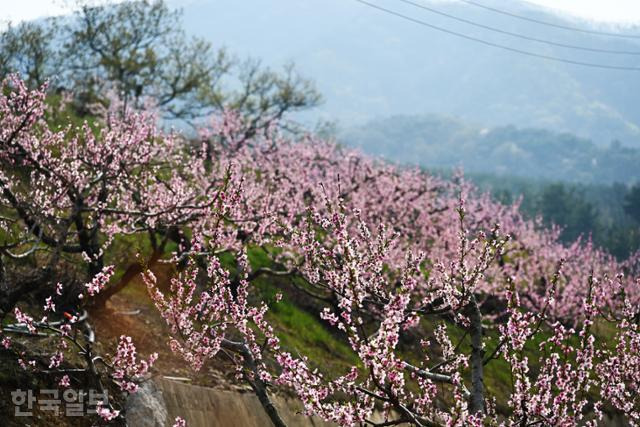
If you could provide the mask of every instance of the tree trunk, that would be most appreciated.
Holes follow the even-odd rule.
[[[259,374],[258,367],[250,351],[246,344],[240,342],[236,342],[224,339],[222,343],[223,346],[242,355],[243,359],[244,367],[253,374],[253,378],[248,378],[245,371],[245,378],[256,394],[262,406],[275,427],[287,427],[286,423],[281,418],[276,407],[270,399],[265,382],[260,379]]]
[[[483,364],[485,352],[483,346],[483,340],[482,317],[476,298],[472,294],[471,300],[468,306],[468,314],[470,322],[469,330],[471,339],[471,356],[470,360],[471,366],[471,382],[470,411],[473,414],[484,412],[484,383]]]
[[[119,292],[132,280],[139,274],[143,272],[143,266],[139,263],[134,263],[129,266],[121,278],[118,283],[107,287],[97,295],[91,299],[92,306],[98,308],[103,308],[108,300],[114,295]],[[147,264],[150,267],[159,259],[162,254],[162,250],[157,250],[152,255]]]

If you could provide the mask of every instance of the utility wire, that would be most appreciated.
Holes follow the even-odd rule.
[[[448,18],[474,26],[502,34],[526,40],[564,48],[600,53],[624,55],[640,55],[640,51],[625,51],[604,49],[566,44],[545,39],[541,39],[504,30],[453,15],[410,0],[396,0],[401,2]]]
[[[374,4],[364,0],[353,0],[367,6],[414,23],[439,31],[479,43],[504,50],[529,56],[559,62],[589,67],[604,69],[622,70],[627,71],[640,71],[640,67],[632,67],[611,65],[577,61],[568,59],[540,54],[511,47],[467,35],[441,27],[429,23],[394,11]]]
[[[472,0],[459,0],[459,1],[487,10],[504,15],[530,22],[551,27],[572,31],[595,35],[614,37],[636,39],[640,39],[640,35],[634,35],[619,33],[585,29],[563,25],[524,16],[511,12],[485,5]]]

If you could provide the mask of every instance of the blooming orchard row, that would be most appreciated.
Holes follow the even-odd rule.
[[[163,293],[149,269],[142,274],[155,304],[171,330],[167,343],[196,370],[221,352],[235,361],[238,377],[249,383],[275,426],[285,425],[270,397],[279,388],[287,389],[301,399],[307,413],[344,425],[563,425],[596,425],[607,410],[622,413],[631,424],[640,425],[640,373],[637,255],[622,263],[583,240],[566,247],[558,241],[558,229],[546,230],[519,215],[518,205],[504,206],[477,192],[460,177],[447,182],[418,170],[389,165],[311,136],[294,137],[282,133],[275,123],[258,132],[247,132],[242,116],[232,111],[213,118],[196,143],[157,131],[152,114],[138,113],[109,117],[101,124],[52,131],[44,121],[44,90],[30,91],[16,78],[5,84],[0,102],[0,184],[5,241],[1,258],[17,265],[27,257],[42,265],[30,288],[11,283],[11,273],[1,278],[8,288],[0,297],[4,313],[17,319],[12,328],[5,328],[3,344],[10,348],[10,333],[58,335],[60,343],[48,369],[59,368],[68,342],[91,354],[89,322],[77,315],[92,296],[108,294],[111,269],[102,262],[113,239],[125,233],[149,237],[158,251],[169,238],[177,241],[179,249],[170,259],[183,267]],[[314,299],[318,318],[350,347],[358,362],[343,372],[326,373],[316,369],[320,361],[309,360],[281,346],[278,330],[268,322],[268,304],[260,302],[254,280],[266,276],[291,276],[290,286]],[[114,358],[88,357],[86,369],[116,382],[129,393],[155,360],[138,361],[130,338],[122,337]],[[61,299],[76,310],[59,326],[45,319],[37,323],[21,306],[23,293],[48,286],[52,290],[43,303],[48,318],[63,315]],[[88,284],[82,288],[57,284],[56,267],[70,258],[87,266]],[[487,366],[496,363],[511,371],[512,387],[506,399],[485,388]],[[270,257],[268,266],[252,267],[247,254],[257,248]],[[104,408],[103,419],[117,417],[116,408]],[[84,328],[82,342],[69,329]],[[418,335],[409,352],[403,342]],[[222,261],[221,254],[232,255],[233,265]],[[68,377],[60,376],[61,386],[68,385]]]

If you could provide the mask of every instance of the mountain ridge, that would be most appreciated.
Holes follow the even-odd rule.
[[[233,53],[271,59],[265,63],[276,68],[289,61],[294,61],[302,74],[315,80],[326,101],[318,110],[300,116],[309,122],[319,119],[336,121],[347,125],[362,124],[374,118],[400,114],[439,114],[455,116],[490,127],[512,124],[519,127],[544,128],[592,139],[597,145],[608,146],[612,140],[620,140],[626,146],[640,146],[640,110],[637,106],[637,95],[640,91],[640,72],[630,72],[594,69],[521,56],[427,29],[379,12],[353,1],[335,0],[278,1],[250,0],[240,3],[224,0],[211,3],[198,0],[183,5],[186,28],[193,34],[204,37],[218,46],[228,46]],[[536,37],[612,50],[631,50],[640,52],[640,40],[598,37],[531,24],[459,3],[444,2],[428,3],[429,7],[495,27]],[[588,54],[511,38],[476,28],[391,0],[375,0],[377,4],[455,31],[542,54],[577,60],[634,67],[640,67],[640,56]],[[502,7],[519,14],[559,23],[572,22],[527,3],[503,3],[483,0],[483,4]]]

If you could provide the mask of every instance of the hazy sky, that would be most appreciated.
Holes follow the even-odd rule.
[[[640,23],[640,0],[528,0],[529,2],[538,4],[584,18],[600,21],[623,23]],[[62,14],[69,10],[64,6],[67,0],[0,0],[0,20],[5,21],[10,20],[14,22],[46,16]],[[521,0],[504,0],[504,8],[508,9],[509,3]],[[180,3],[190,0],[174,0],[170,3]],[[309,1],[322,1],[320,0],[305,0]]]
[[[563,11],[580,17],[598,21],[629,23],[640,23],[640,0],[527,0],[531,3],[539,4],[554,9]],[[509,2],[514,0],[504,2],[507,7]]]

